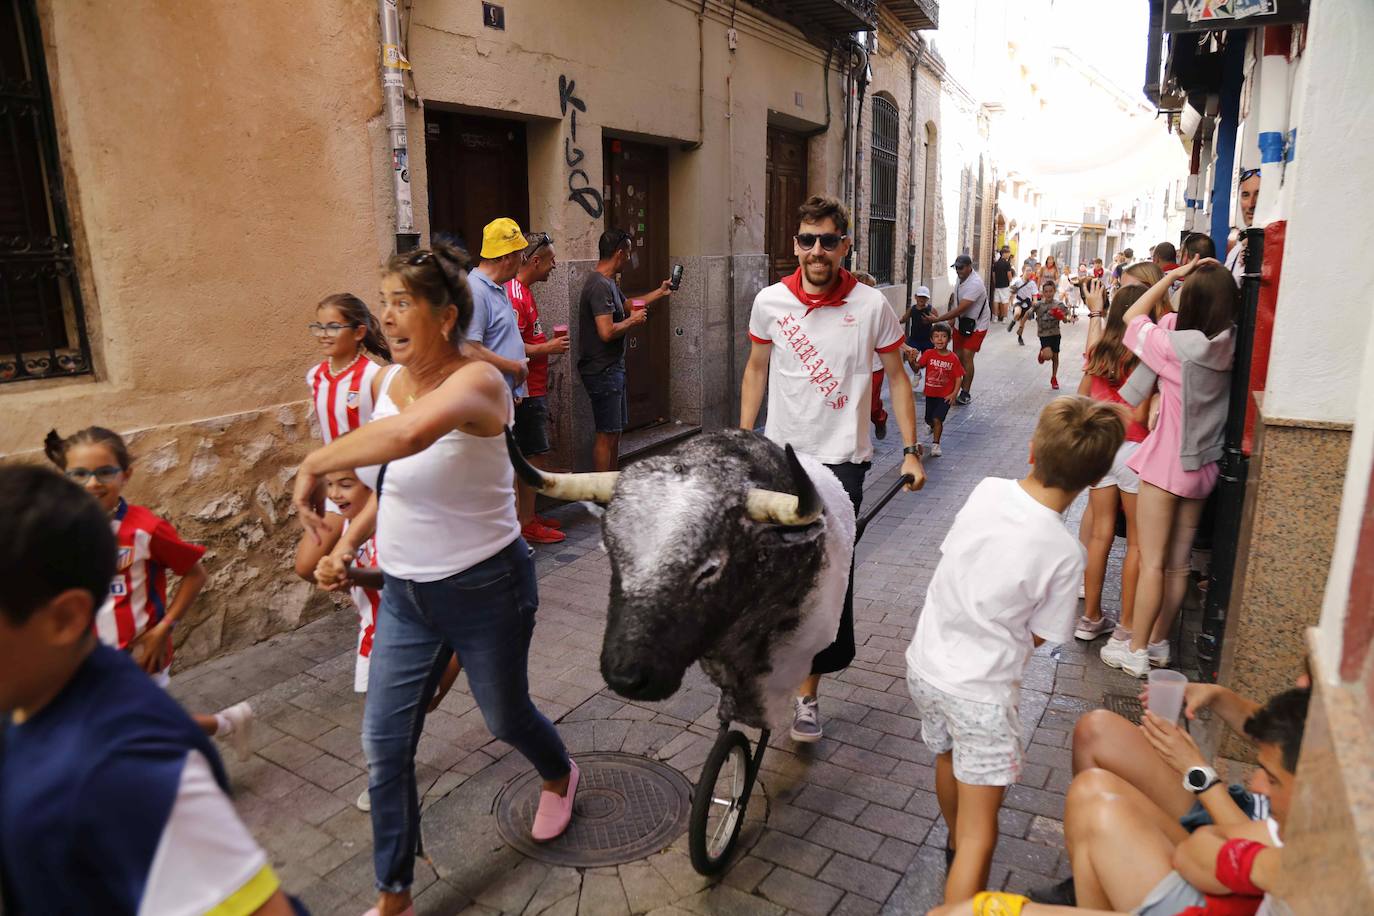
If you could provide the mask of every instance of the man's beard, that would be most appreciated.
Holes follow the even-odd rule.
[[[830,261],[823,259],[808,261],[804,264],[804,270],[807,280],[816,286],[826,286],[834,279],[836,273],[835,267]]]

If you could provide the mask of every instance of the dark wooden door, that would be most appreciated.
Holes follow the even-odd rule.
[[[770,126],[767,135],[767,167],[765,245],[769,261],[769,282],[773,283],[794,272],[798,266],[793,239],[798,227],[797,211],[806,198],[807,176],[807,139],[798,134]]]
[[[426,110],[426,167],[429,191],[431,235],[442,232],[457,236],[475,262],[480,252],[482,229],[491,220],[504,216],[515,219],[524,230],[529,230],[529,200],[525,126],[522,122],[483,118],[449,112]]]
[[[603,157],[607,195],[605,214],[607,228],[622,228],[632,234],[631,257],[618,280],[627,299],[652,291],[669,277],[671,266],[668,261],[668,168],[665,148],[616,139],[604,140]],[[652,306],[649,321],[626,336],[626,360],[629,430],[669,419],[669,349],[671,318],[671,299],[661,299]]]

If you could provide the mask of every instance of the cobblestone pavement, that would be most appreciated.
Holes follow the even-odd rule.
[[[778,737],[768,751],[735,864],[717,884],[691,869],[684,838],[642,860],[615,868],[575,870],[530,861],[501,842],[493,830],[492,801],[504,783],[528,770],[524,760],[490,738],[462,678],[424,727],[417,754],[419,785],[424,788],[426,860],[417,863],[415,888],[419,913],[593,914],[650,913],[812,914],[921,913],[939,900],[944,876],[942,849],[946,835],[936,804],[932,756],[922,744],[905,682],[904,654],[946,531],[969,489],[985,475],[1021,476],[1038,409],[1054,395],[1033,350],[995,324],[979,357],[973,405],[953,409],[944,437],[944,457],[927,461],[930,482],[919,495],[899,494],[870,526],[858,552],[855,602],[858,656],[852,667],[821,686],[825,739],[806,749]],[[355,618],[341,612],[228,657],[176,674],[172,690],[189,709],[210,710],[249,698],[259,713],[252,758],[243,763],[226,753],[239,811],[269,852],[284,881],[316,914],[361,913],[374,902],[369,819],[353,805],[366,783],[359,731],[364,701],[351,692]],[[541,603],[530,663],[531,690],[540,708],[555,721],[573,753],[619,751],[656,758],[695,780],[715,735],[715,691],[697,672],[671,700],[656,704],[626,703],[606,690],[597,663],[610,575],[596,522],[581,505],[558,510],[570,535],[564,544],[538,549]],[[1078,715],[1101,704],[1104,692],[1135,694],[1136,682],[1102,666],[1083,644],[1038,649],[1025,676],[1020,709],[1029,748],[1022,782],[1007,792],[991,886],[1020,891],[1067,874],[1060,817],[1070,776],[1069,738]],[[879,492],[896,474],[901,447],[894,423],[868,477],[868,492]],[[1085,326],[1065,326],[1063,390],[1074,391]],[[1069,513],[1075,525],[1083,500]]]

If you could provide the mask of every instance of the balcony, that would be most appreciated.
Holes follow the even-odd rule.
[[[820,33],[844,35],[860,31],[874,31],[877,27],[877,0],[748,0],[755,6],[775,17],[791,24],[808,34]]]
[[[884,0],[884,4],[903,24],[906,28],[914,31],[938,28],[938,3],[934,0]]]

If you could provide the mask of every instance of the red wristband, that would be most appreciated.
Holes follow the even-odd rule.
[[[1255,858],[1268,847],[1256,841],[1245,839],[1232,839],[1223,844],[1216,861],[1216,879],[1234,893],[1261,897],[1265,892],[1251,881],[1251,873]]]

